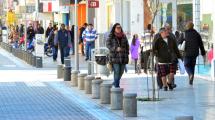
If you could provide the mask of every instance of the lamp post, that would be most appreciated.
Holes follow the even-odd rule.
[[[75,70],[78,71],[79,71],[79,60],[78,47],[78,36],[77,35],[78,31],[77,18],[77,0],[75,0],[75,21],[74,19],[75,23],[75,33],[74,31],[75,35],[74,37],[75,45]]]
[[[26,0],[25,1],[25,50],[27,50],[27,12],[26,14],[27,10],[27,5],[26,7],[27,3],[26,5]]]

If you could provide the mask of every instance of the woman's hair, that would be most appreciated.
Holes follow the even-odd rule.
[[[132,45],[135,45],[136,43],[136,34],[134,34],[132,40]]]
[[[147,25],[147,30],[152,30],[152,25],[150,24]]]
[[[114,35],[115,29],[117,28],[115,27],[119,25],[122,26],[118,23],[115,23],[112,28],[110,34]],[[121,27],[121,32],[123,32],[124,33],[122,28]]]

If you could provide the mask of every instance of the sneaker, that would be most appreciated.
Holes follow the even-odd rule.
[[[89,58],[85,58],[85,61],[89,60]]]

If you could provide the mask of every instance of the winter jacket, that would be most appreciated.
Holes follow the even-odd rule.
[[[43,27],[39,27],[38,29],[37,27],[36,34],[44,34],[44,28]]]
[[[86,40],[87,42],[91,42],[96,40],[97,38],[97,33],[96,29],[89,30],[88,28],[86,29],[85,30],[82,34],[82,38]]]
[[[139,52],[138,51],[140,46],[140,42],[139,39],[137,39],[135,44],[134,46],[131,42],[130,49],[131,56],[133,60],[138,59],[139,55]]]
[[[45,33],[45,37],[48,38],[48,37],[50,34],[50,33],[53,29],[53,27],[49,28],[51,27],[48,27]]]
[[[82,35],[86,28],[85,27],[81,27],[80,29],[79,42],[79,43],[83,43],[83,40]]]
[[[55,39],[55,45],[59,44],[59,47],[64,48],[64,47],[68,47],[69,37],[69,32],[66,30],[62,30],[62,29],[58,31],[56,36]]]
[[[168,43],[166,43],[160,35],[156,35],[156,39],[153,42],[153,55],[154,55],[158,58],[158,62],[161,63],[177,63],[177,59],[180,58],[182,58],[179,52],[177,45],[176,40],[173,39],[172,36],[168,36],[167,39]]]
[[[186,41],[185,44],[185,51],[184,56],[187,57],[197,57],[199,54],[199,49],[201,50],[201,54],[204,55],[206,54],[203,44],[203,43],[202,39],[200,35],[197,31],[193,29],[190,29],[185,31],[185,35],[183,36],[185,36],[184,40]],[[183,40],[179,40],[181,41],[180,45],[183,41]]]
[[[54,46],[54,39],[56,34],[55,31],[52,30],[49,35],[48,38],[48,44],[52,46]]]
[[[35,36],[35,32],[32,26],[29,26],[27,29],[27,39],[32,40]]]
[[[124,36],[121,40],[117,40],[119,39],[114,36],[116,35],[110,34],[109,37],[106,42],[106,45],[110,52],[109,55],[109,62],[113,64],[128,64],[129,59],[128,54],[129,56],[129,46],[128,41],[126,36]],[[117,49],[119,47],[120,47],[124,50],[118,52]]]

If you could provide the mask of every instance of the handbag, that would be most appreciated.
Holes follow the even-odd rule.
[[[183,63],[181,59],[178,59],[178,63],[180,72],[180,74],[185,74],[185,68]]]

